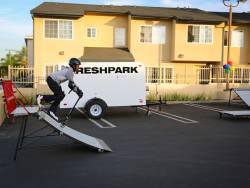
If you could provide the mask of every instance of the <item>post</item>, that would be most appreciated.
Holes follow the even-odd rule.
[[[228,24],[229,28],[228,35],[228,43],[227,64],[230,59],[231,51],[231,34],[232,18],[232,8],[235,7],[236,7],[240,4],[238,3],[243,3],[247,1],[248,0],[237,0],[236,2],[232,0],[223,0],[224,5],[228,7],[229,7],[229,19]],[[231,73],[227,73],[226,84],[226,90],[229,90],[230,74]]]
[[[210,77],[209,82],[211,85],[212,81],[212,72],[213,66],[211,64],[209,67],[209,77]]]
[[[228,42],[227,57],[227,63],[229,62],[231,55],[231,39],[232,33],[231,35],[232,19],[232,3],[230,2],[229,10],[229,14],[228,29]],[[226,90],[229,90],[230,86],[229,87],[230,77],[230,73],[227,73],[226,82]]]
[[[10,81],[11,77],[11,69],[10,71],[11,67],[12,66],[8,65],[8,78]]]

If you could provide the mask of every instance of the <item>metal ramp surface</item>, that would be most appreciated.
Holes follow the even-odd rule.
[[[244,101],[247,106],[250,107],[250,89],[234,89],[236,88],[232,89],[232,91],[234,91],[242,100],[243,101]]]
[[[250,110],[246,110],[244,111],[220,111],[219,113],[221,118],[223,115],[226,115],[234,117],[246,117],[250,116]]]
[[[87,135],[77,131],[73,129],[58,122],[47,114],[47,113],[43,111],[39,111],[38,114],[40,118],[46,122],[51,126],[70,138],[82,143],[87,146],[98,150],[100,152],[104,151],[108,151],[110,152],[112,151],[103,140],[93,137]]]

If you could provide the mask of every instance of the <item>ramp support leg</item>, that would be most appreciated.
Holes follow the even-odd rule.
[[[234,89],[230,89],[229,99],[228,104],[229,105],[231,105],[231,100],[232,90]]]
[[[22,122],[19,133],[17,142],[15,151],[14,156],[14,160],[18,159],[17,158],[18,150],[22,149],[23,142],[25,135],[26,128],[28,117],[29,116],[24,116],[22,120]]]
[[[159,107],[159,111],[162,111],[162,99],[160,95],[160,99],[159,104],[160,102]]]

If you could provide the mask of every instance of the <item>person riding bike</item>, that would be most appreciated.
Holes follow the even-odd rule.
[[[81,64],[80,60],[76,58],[71,58],[69,61],[69,66],[71,67],[67,67],[61,70],[51,73],[47,78],[47,83],[49,87],[54,94],[52,95],[38,95],[37,100],[39,107],[41,107],[41,100],[43,100],[47,103],[53,102],[48,111],[48,114],[55,119],[58,120],[58,118],[56,114],[58,106],[65,96],[64,92],[63,92],[61,87],[60,84],[68,80],[69,81],[68,86],[69,88],[75,92],[80,98],[84,95],[81,89],[79,89],[74,82],[73,77],[74,77],[74,73],[78,73],[79,69],[79,67]]]

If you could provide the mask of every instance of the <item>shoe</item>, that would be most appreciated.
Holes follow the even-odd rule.
[[[37,103],[39,107],[40,108],[44,107],[41,105],[41,101],[43,98],[43,96],[42,95],[38,95],[37,99]]]
[[[50,111],[49,110],[49,115],[53,118],[58,121],[58,117],[56,116],[54,112]]]

